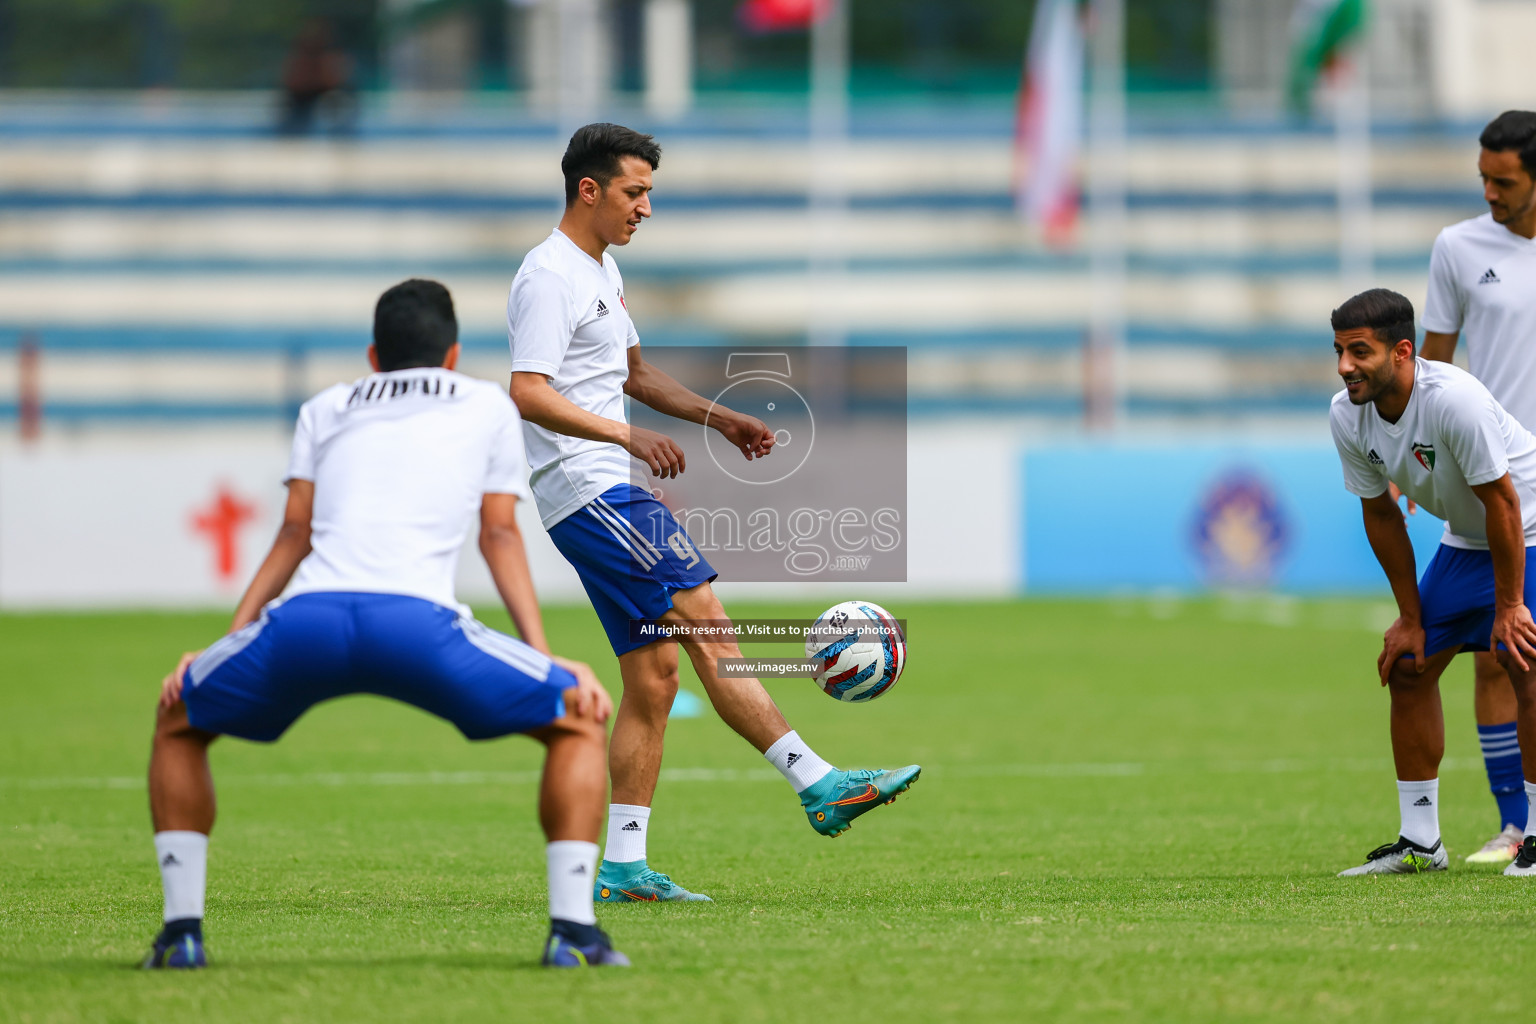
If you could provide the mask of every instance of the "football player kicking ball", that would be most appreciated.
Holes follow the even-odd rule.
[[[1502,408],[1478,380],[1454,366],[1415,358],[1414,312],[1410,301],[1394,292],[1376,288],[1351,298],[1331,314],[1338,371],[1347,389],[1334,397],[1329,418],[1347,489],[1361,498],[1366,536],[1388,579],[1401,614],[1386,633],[1378,664],[1380,682],[1390,690],[1390,733],[1397,776],[1401,821],[1398,839],[1372,851],[1363,864],[1340,873],[1344,876],[1445,870],[1448,862],[1438,823],[1438,768],[1445,748],[1439,677],[1458,652],[1494,649],[1514,688],[1521,750],[1536,751],[1536,627],[1529,609],[1536,596],[1536,494],[1536,438]],[[1390,479],[1413,501],[1447,523],[1443,541],[1421,579],[1416,582],[1414,553],[1400,509],[1389,493]],[[1536,763],[1526,759],[1527,816],[1521,849],[1503,873],[1513,876],[1536,876]]]
[[[562,160],[567,207],[556,231],[527,255],[510,290],[508,309],[512,393],[524,420],[534,499],[554,543],[578,572],[619,661],[624,689],[609,748],[612,789],[606,847],[595,894],[602,901],[704,900],[649,867],[646,852],[652,800],[659,774],[667,717],[678,687],[678,652],[673,640],[648,640],[631,627],[646,623],[723,622],[728,618],[710,585],[717,575],[663,503],[630,480],[631,455],[664,480],[685,470],[684,453],[671,438],[626,423],[625,395],[667,415],[718,430],[750,460],[770,455],[775,437],[763,422],[706,400],[645,361],[624,300],[623,283],[608,247],[627,244],[651,210],[649,197],[661,150],[651,137],[613,124],[591,124],[576,131]],[[680,639],[714,707],[725,722],[767,758],[793,786],[814,830],[835,837],[862,813],[894,799],[915,781],[921,769],[842,771],[827,763],[791,730],[769,695],[755,678],[719,679],[716,660],[741,655],[734,639],[691,635]]]
[[[152,968],[196,968],[206,964],[202,941],[207,849],[216,809],[207,749],[220,734],[271,743],[313,704],[346,694],[370,693],[399,699],[450,721],[472,740],[524,732],[548,748],[538,810],[546,838],[551,927],[542,957],[546,966],[628,965],[596,924],[591,894],[604,796],[604,726],[613,705],[587,666],[549,656],[514,512],[526,469],[517,412],[500,388],[453,372],[459,351],[452,301],[441,284],[413,279],[389,289],[378,302],[369,359],[377,373],[322,392],[302,406],[293,443],[284,520],[274,544],[239,605],[229,634],[199,654],[187,654],[162,686],[149,773],[150,804],[165,898],[164,925],[144,966]],[[454,600],[453,581],[458,553],[477,509],[480,548],[523,642],[487,628]],[[287,598],[275,600],[293,578]]]

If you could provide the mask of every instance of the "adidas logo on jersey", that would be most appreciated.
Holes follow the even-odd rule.
[[[602,317],[609,314],[609,309],[602,300],[599,300],[597,304],[597,316]]]
[[[1426,796],[1421,796],[1418,800],[1414,802],[1413,806],[1418,807],[1425,807],[1432,806],[1432,801]]]
[[[639,821],[632,820],[621,828],[621,831],[626,831],[637,832],[642,831],[642,828],[638,822]]]
[[[1491,267],[1482,276],[1478,283],[1481,285],[1495,283],[1501,283],[1501,280]]]
[[[1384,465],[1384,461],[1373,448],[1368,451],[1368,462],[1373,465],[1381,466]]]

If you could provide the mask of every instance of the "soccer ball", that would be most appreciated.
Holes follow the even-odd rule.
[[[905,663],[906,645],[904,633],[894,617],[882,607],[866,601],[847,601],[834,606],[820,615],[807,632],[806,657],[823,662],[813,678],[825,693],[843,702],[866,702],[888,691],[899,679]]]

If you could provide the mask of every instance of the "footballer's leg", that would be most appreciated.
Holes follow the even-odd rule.
[[[1518,706],[1517,717],[1519,740],[1523,750],[1536,751],[1536,664],[1528,670],[1521,670],[1507,652],[1501,650],[1497,656],[1506,670],[1516,696]],[[1524,788],[1527,799],[1527,818],[1524,826],[1521,845],[1514,859],[1504,870],[1505,875],[1515,877],[1536,877],[1536,756],[1528,756],[1524,768]]]
[[[603,858],[593,893],[600,902],[708,901],[709,897],[686,890],[665,875],[648,867],[647,842],[653,796],[658,781],[667,721],[679,685],[677,647],[670,641],[658,641],[619,655],[624,697],[616,712],[609,752],[612,793]]]
[[[623,953],[614,950],[608,937],[597,925],[593,907],[592,881],[596,870],[599,836],[606,793],[605,728],[590,708],[573,711],[528,734],[546,745],[547,751],[540,790],[539,817],[545,835],[551,928],[541,961],[547,966],[562,967],[597,966],[627,966],[629,962]],[[574,687],[566,693],[566,708],[578,708]]]
[[[1515,857],[1522,843],[1527,814],[1527,803],[1517,731],[1517,700],[1509,677],[1494,652],[1480,651],[1475,654],[1474,703],[1478,734],[1489,784],[1500,814],[1500,831],[1479,849],[1464,858],[1471,864],[1506,865]]]
[[[173,705],[158,708],[148,780],[155,849],[162,880],[164,899],[164,925],[143,965],[147,968],[198,968],[206,965],[202,934],[208,839],[215,817],[215,794],[206,751],[216,736],[191,726],[185,704],[178,699]]]
[[[811,826],[820,834],[835,837],[848,829],[855,818],[879,805],[890,803],[913,784],[922,770],[916,765],[890,770],[840,770],[823,760],[790,727],[760,682],[754,678],[720,678],[717,667],[720,658],[741,658],[740,648],[732,637],[715,638],[700,636],[697,631],[682,631],[682,643],[719,716],[777,768],[798,794]],[[673,594],[673,608],[662,621],[727,622],[729,618],[708,582]]]
[[[1426,657],[1423,672],[1415,672],[1412,658],[1400,659],[1389,674],[1390,728],[1400,810],[1399,839],[1370,851],[1362,865],[1340,872],[1340,877],[1373,874],[1410,873],[1446,870],[1449,859],[1441,841],[1438,813],[1438,769],[1444,753],[1444,724],[1439,685],[1440,676],[1459,649],[1459,645]]]

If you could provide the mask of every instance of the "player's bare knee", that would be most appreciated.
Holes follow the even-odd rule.
[[[178,701],[168,707],[160,704],[156,705],[155,740],[159,742],[185,735],[190,727],[184,702]]]
[[[603,724],[597,720],[595,708],[589,703],[587,707],[579,707],[576,698],[576,690],[568,690],[565,698],[566,712],[562,717],[554,721],[549,728],[552,732],[601,745],[606,739],[606,730]]]
[[[1415,670],[1412,659],[1401,659],[1394,666],[1388,676],[1388,686],[1394,695],[1410,696],[1422,692],[1431,687],[1437,682],[1437,676],[1433,676],[1427,671],[1420,673]]]
[[[681,683],[676,663],[657,667],[642,676],[625,680],[624,701],[635,701],[635,706],[664,716],[669,710]]]

